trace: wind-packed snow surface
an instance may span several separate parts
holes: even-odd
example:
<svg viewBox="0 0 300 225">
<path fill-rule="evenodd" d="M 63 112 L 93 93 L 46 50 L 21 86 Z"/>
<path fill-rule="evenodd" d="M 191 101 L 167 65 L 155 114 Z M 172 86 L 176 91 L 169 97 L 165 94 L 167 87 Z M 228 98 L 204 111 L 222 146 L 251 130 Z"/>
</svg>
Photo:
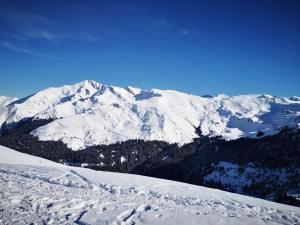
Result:
<svg viewBox="0 0 300 225">
<path fill-rule="evenodd" d="M 180 224 L 191 225 L 206 224 L 221 225 L 260 224 L 300 224 L 300 208 L 290 206 L 208 188 L 170 181 L 135 175 L 113 173 L 109 172 L 95 171 L 89 169 L 67 166 L 22 153 L 0 146 L 0 224 L 93 224 L 97 225 L 112 224 L 134 225 L 148 224 L 169 225 Z"/>
<path fill-rule="evenodd" d="M 300 127 L 300 99 L 296 97 L 287 98 L 264 95 L 243 95 L 230 97 L 225 95 L 219 95 L 215 97 L 202 97 L 170 90 L 160 90 L 156 89 L 146 90 L 131 87 L 123 88 L 100 84 L 94 81 L 85 81 L 73 85 L 47 89 L 9 104 L 0 104 L 0 125 L 6 122 L 6 126 L 12 126 L 16 123 L 29 118 L 38 119 L 54 119 L 54 121 L 33 131 L 31 134 L 42 140 L 61 140 L 70 148 L 74 150 L 83 149 L 89 146 L 104 144 L 110 144 L 131 139 L 158 140 L 181 144 L 188 143 L 198 136 L 195 128 L 199 128 L 203 135 L 220 136 L 227 140 L 236 139 L 240 137 L 256 137 L 258 132 L 268 135 L 278 132 L 284 126 Z"/>
</svg>

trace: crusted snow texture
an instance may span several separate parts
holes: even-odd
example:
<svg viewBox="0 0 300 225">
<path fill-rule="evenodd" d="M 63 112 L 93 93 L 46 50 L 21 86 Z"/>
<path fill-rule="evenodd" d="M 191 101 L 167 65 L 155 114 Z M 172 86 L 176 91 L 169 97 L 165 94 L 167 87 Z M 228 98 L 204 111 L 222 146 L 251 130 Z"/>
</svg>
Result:
<svg viewBox="0 0 300 225">
<path fill-rule="evenodd" d="M 207 224 L 226 225 L 255 224 L 262 225 L 266 224 L 273 225 L 277 224 L 294 225 L 300 223 L 300 208 L 276 203 L 208 188 L 177 182 L 141 176 L 98 171 L 83 168 L 66 166 L 33 156 L 25 154 L 0 146 L 0 223 L 5 225 L 16 224 L 79 224 L 97 225 L 102 224 L 124 225 L 128 224 L 145 225 L 149 224 L 164 225 L 184 224 L 189 225 Z"/>
<path fill-rule="evenodd" d="M 261 131 L 258 136 L 274 134 L 286 126 L 299 127 L 300 119 L 300 101 L 298 97 L 285 98 L 266 95 L 242 95 L 230 97 L 222 94 L 214 97 L 198 96 L 171 90 L 160 90 L 156 89 L 146 90 L 130 87 L 123 88 L 105 85 L 92 81 L 84 81 L 73 85 L 47 89 L 8 104 L 2 104 L 0 98 L 0 124 L 12 125 L 27 118 L 40 119 L 54 119 L 54 121 L 33 131 L 31 134 L 42 140 L 62 141 L 70 148 L 74 150 L 84 149 L 89 146 L 104 144 L 110 144 L 131 139 L 160 140 L 181 145 L 190 142 L 199 135 L 194 131 L 199 127 L 202 135 L 221 136 L 227 140 L 236 139 L 240 137 L 257 137 L 258 132 Z"/>
</svg>

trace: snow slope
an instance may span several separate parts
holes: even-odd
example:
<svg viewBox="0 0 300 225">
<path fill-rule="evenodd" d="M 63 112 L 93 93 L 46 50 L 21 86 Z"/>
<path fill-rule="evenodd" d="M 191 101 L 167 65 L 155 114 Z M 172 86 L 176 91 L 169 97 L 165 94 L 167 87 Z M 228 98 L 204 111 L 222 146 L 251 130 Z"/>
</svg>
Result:
<svg viewBox="0 0 300 225">
<path fill-rule="evenodd" d="M 226 224 L 230 225 L 239 224 L 300 224 L 300 208 L 289 206 L 249 197 L 197 186 L 176 182 L 134 175 L 95 171 L 88 169 L 62 165 L 40 158 L 28 155 L 0 146 L 0 224 L 104 224 L 188 224 Z"/>
<path fill-rule="evenodd" d="M 4 116 L 8 114 L 7 108 L 7 104 L 8 105 L 13 102 L 17 100 L 17 98 L 12 97 L 0 96 L 0 128 L 3 123 L 4 123 L 6 118 L 4 118 L 6 117 Z"/>
<path fill-rule="evenodd" d="M 12 102 L 17 100 L 17 98 L 12 97 L 0 96 L 0 107 L 2 107 L 6 106 Z"/>
<path fill-rule="evenodd" d="M 33 131 L 32 135 L 36 136 L 41 140 L 61 140 L 74 150 L 83 149 L 88 146 L 103 144 L 108 144 L 125 141 L 131 139 L 158 140 L 174 143 L 182 144 L 191 142 L 197 135 L 194 128 L 199 127 L 203 135 L 221 136 L 228 140 L 244 136 L 255 137 L 258 131 L 262 131 L 266 135 L 274 134 L 285 126 L 300 126 L 300 100 L 296 97 L 291 98 L 275 97 L 267 95 L 243 95 L 230 97 L 225 95 L 219 95 L 215 97 L 202 97 L 170 90 L 160 90 L 156 89 L 146 90 L 130 87 L 122 88 L 100 84 L 94 81 L 84 81 L 73 85 L 56 88 L 49 88 L 0 108 L 0 123 L 13 124 L 26 118 L 43 119 L 55 119 L 54 121 Z"/>
</svg>

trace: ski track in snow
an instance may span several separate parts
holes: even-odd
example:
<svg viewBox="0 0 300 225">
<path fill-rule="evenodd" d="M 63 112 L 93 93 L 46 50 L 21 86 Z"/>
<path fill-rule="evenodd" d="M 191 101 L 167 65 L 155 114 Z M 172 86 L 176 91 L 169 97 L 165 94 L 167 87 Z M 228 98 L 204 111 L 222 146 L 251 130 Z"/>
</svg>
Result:
<svg viewBox="0 0 300 225">
<path fill-rule="evenodd" d="M 125 187 L 101 183 L 97 184 L 89 180 L 80 174 L 80 169 L 69 167 L 60 168 L 22 165 L 12 165 L 0 164 L 0 224 L 124 224 L 197 224 L 201 223 L 208 224 L 300 224 L 300 211 L 283 210 L 261 206 L 256 206 L 241 202 L 216 199 L 204 199 L 197 197 L 187 197 L 175 195 L 150 190 L 162 184 L 154 184 L 146 189 L 133 187 Z"/>
</svg>

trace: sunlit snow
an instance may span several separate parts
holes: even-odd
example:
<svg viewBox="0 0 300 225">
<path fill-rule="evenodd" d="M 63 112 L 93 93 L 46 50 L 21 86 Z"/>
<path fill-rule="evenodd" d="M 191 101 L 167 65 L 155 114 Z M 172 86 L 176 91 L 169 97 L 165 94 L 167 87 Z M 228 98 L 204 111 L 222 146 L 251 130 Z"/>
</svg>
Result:
<svg viewBox="0 0 300 225">
<path fill-rule="evenodd" d="M 135 175 L 96 171 L 83 168 L 66 166 L 43 159 L 25 154 L 0 146 L 0 224 L 87 224 L 91 225 L 112 224 L 134 224 L 138 225 L 149 224 L 167 225 L 180 224 L 192 225 L 201 224 L 227 225 L 254 224 L 298 224 L 300 220 L 300 209 L 296 207 L 270 202 L 263 200 L 203 187 L 176 182 Z"/>
<path fill-rule="evenodd" d="M 62 140 L 70 148 L 74 150 L 82 149 L 88 146 L 103 144 L 110 144 L 131 139 L 160 140 L 181 145 L 193 141 L 198 135 L 195 130 L 198 126 L 203 135 L 220 136 L 228 140 L 243 137 L 256 137 L 259 130 L 265 135 L 275 134 L 284 126 L 300 126 L 300 100 L 295 97 L 291 98 L 275 97 L 268 95 L 243 95 L 230 97 L 225 95 L 219 95 L 215 97 L 202 97 L 171 90 L 160 90 L 156 89 L 146 90 L 131 87 L 123 88 L 100 84 L 94 81 L 84 81 L 71 86 L 65 86 L 57 88 L 50 88 L 39 92 L 33 95 L 16 101 L 7 105 L 0 106 L 0 123 L 12 124 L 28 118 L 41 119 L 55 119 L 54 121 L 33 131 L 31 134 L 36 136 L 41 140 Z"/>
</svg>

